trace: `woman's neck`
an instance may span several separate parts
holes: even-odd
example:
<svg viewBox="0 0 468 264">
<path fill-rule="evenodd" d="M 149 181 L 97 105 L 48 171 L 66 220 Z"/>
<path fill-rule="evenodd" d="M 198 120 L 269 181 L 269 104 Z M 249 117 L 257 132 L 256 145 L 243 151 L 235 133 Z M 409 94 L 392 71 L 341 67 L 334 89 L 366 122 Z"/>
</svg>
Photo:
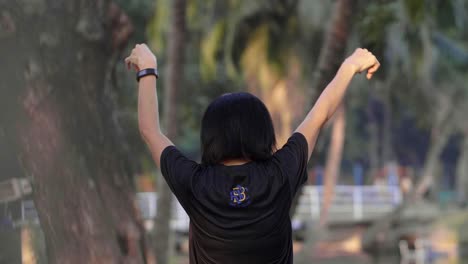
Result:
<svg viewBox="0 0 468 264">
<path fill-rule="evenodd" d="M 227 159 L 229 160 L 225 160 L 220 163 L 226 166 L 231 166 L 242 165 L 247 163 L 251 161 L 252 160 L 246 159 Z"/>
</svg>

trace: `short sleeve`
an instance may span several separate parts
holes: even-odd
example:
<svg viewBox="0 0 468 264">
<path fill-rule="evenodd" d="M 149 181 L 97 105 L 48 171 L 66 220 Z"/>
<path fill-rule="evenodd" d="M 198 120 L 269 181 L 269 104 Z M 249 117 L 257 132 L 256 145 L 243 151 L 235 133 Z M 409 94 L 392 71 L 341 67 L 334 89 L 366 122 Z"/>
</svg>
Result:
<svg viewBox="0 0 468 264">
<path fill-rule="evenodd" d="M 194 175 L 199 168 L 199 164 L 189 159 L 183 154 L 174 146 L 167 146 L 163 151 L 160 158 L 161 170 L 162 174 L 169 186 L 172 192 L 175 194 L 177 198 L 181 198 L 185 196 L 189 191 L 192 179 Z"/>
<path fill-rule="evenodd" d="M 275 153 L 273 157 L 280 165 L 282 169 L 285 173 L 291 187 L 291 191 L 294 196 L 301 185 L 305 183 L 307 179 L 308 146 L 307 141 L 303 135 L 299 132 L 295 132 L 288 140 L 286 144 L 279 150 Z"/>
</svg>

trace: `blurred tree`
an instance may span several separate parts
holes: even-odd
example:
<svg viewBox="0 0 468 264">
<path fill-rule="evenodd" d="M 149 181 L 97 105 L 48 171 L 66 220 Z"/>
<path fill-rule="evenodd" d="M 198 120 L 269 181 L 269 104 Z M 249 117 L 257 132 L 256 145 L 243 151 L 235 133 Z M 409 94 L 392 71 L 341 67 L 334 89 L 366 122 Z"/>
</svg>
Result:
<svg viewBox="0 0 468 264">
<path fill-rule="evenodd" d="M 353 10 L 356 3 L 352 0 L 339 0 L 334 5 L 330 22 L 320 54 L 318 68 L 316 74 L 316 78 L 313 84 L 316 94 L 313 103 L 317 100 L 321 92 L 333 78 L 341 64 L 344 58 L 349 37 L 350 38 L 353 22 Z M 340 171 L 343 149 L 345 134 L 345 105 L 341 105 L 335 114 L 332 126 L 332 131 L 324 175 L 324 194 L 320 216 L 320 225 L 326 227 L 329 207 L 333 198 L 336 181 Z"/>
<path fill-rule="evenodd" d="M 297 43 L 292 41 L 300 37 L 300 33 L 297 18 L 297 0 L 276 0 L 274 1 L 263 1 L 243 3 L 239 6 L 240 14 L 234 20 L 232 27 L 228 29 L 227 39 L 228 64 L 232 63 L 244 78 L 248 91 L 260 97 L 267 107 L 273 119 L 277 140 L 277 146 L 281 147 L 292 133 L 293 124 L 297 121 L 299 115 L 303 114 L 304 99 L 300 94 L 301 89 L 300 76 L 303 68 L 298 53 L 295 49 Z"/>
<path fill-rule="evenodd" d="M 419 3 L 425 1 L 402 1 L 406 16 L 402 19 L 406 29 L 401 33 L 414 38 L 412 42 L 410 37 L 405 45 L 414 55 L 410 57 L 409 63 L 414 73 L 413 79 L 417 85 L 415 85 L 417 98 L 413 98 L 413 105 L 417 106 L 415 110 L 425 112 L 418 117 L 430 131 L 430 140 L 422 171 L 415 187 L 416 196 L 420 198 L 429 191 L 434 182 L 441 154 L 450 139 L 458 130 L 457 123 L 461 121 L 457 118 L 458 108 L 462 108 L 468 97 L 459 76 L 457 66 L 448 58 L 439 54 L 453 51 L 445 40 L 445 45 L 434 45 L 441 39 L 441 35 L 448 34 L 457 26 L 454 20 L 447 21 L 447 17 L 453 17 L 455 1 L 436 1 L 426 5 Z M 455 35 L 455 37 L 461 38 L 463 34 Z"/>
<path fill-rule="evenodd" d="M 355 4 L 355 0 L 338 0 L 334 4 L 320 52 L 318 64 L 315 77 L 312 83 L 312 87 L 314 96 L 311 102 L 315 103 L 322 92 L 333 78 L 343 61 L 348 41 L 350 37 L 353 23 L 353 19 L 352 15 Z M 325 167 L 324 176 L 324 186 L 319 223 L 320 227 L 326 227 L 328 223 L 328 211 L 334 195 L 334 189 L 340 170 L 345 136 L 346 116 L 344 103 L 336 111 L 332 120 L 332 129 Z M 312 248 L 315 242 L 320 238 L 316 232 L 317 228 L 309 227 L 308 234 L 306 238 L 305 248 Z M 306 263 L 311 256 L 307 250 L 303 250 L 299 258 L 300 263 Z"/>
<path fill-rule="evenodd" d="M 467 178 L 468 172 L 468 128 L 465 128 L 463 135 L 464 137 L 460 155 L 457 162 L 457 167 L 456 171 L 457 181 L 456 179 L 457 185 L 458 201 L 465 206 L 467 205 L 468 197 L 468 176 Z"/>
<path fill-rule="evenodd" d="M 462 33 L 454 34 L 454 27 L 458 27 L 453 19 L 453 13 L 455 9 L 450 7 L 457 5 L 458 1 L 438 1 L 428 2 L 421 0 L 400 0 L 392 7 L 395 13 L 395 20 L 380 26 L 388 28 L 385 48 L 387 55 L 384 67 L 388 68 L 389 76 L 398 76 L 398 78 L 391 78 L 387 79 L 399 103 L 413 117 L 413 121 L 430 133 L 422 169 L 419 177 L 415 179 L 416 185 L 403 203 L 390 214 L 375 222 L 364 235 L 363 248 L 373 250 L 377 241 L 386 248 L 393 248 L 396 242 L 391 240 L 396 237 L 385 234 L 394 233 L 394 227 L 406 224 L 401 221 L 403 212 L 409 208 L 416 208 L 418 203 L 436 182 L 441 153 L 445 148 L 450 138 L 463 128 L 460 116 L 461 109 L 466 109 L 467 91 L 463 84 L 466 80 L 466 76 L 460 74 L 465 66 L 464 59 L 466 53 L 459 49 L 446 36 L 451 35 L 456 38 L 461 39 L 465 38 Z M 463 168 L 459 165 L 459 172 Z M 450 56 L 440 56 L 445 54 Z"/>
<path fill-rule="evenodd" d="M 447 58 L 438 53 L 448 53 L 457 58 L 458 63 L 463 64 L 465 54 L 458 49 L 440 33 L 449 34 L 453 29 L 454 24 L 449 23 L 453 10 L 452 5 L 456 5 L 456 1 L 435 1 L 427 5 L 422 1 L 402 1 L 392 1 L 386 4 L 370 4 L 363 14 L 364 19 L 359 22 L 359 34 L 366 46 L 374 47 L 383 59 L 383 78 L 376 91 L 372 91 L 372 95 L 378 104 L 382 105 L 382 113 L 380 117 L 383 121 L 382 130 L 382 138 L 377 149 L 381 149 L 382 155 L 374 150 L 375 155 L 369 156 L 380 157 L 380 161 L 371 163 L 381 166 L 387 162 L 397 158 L 393 147 L 396 135 L 392 129 L 410 116 L 422 131 L 428 131 L 432 135 L 426 152 L 421 179 L 418 188 L 418 193 L 425 193 L 431 185 L 432 177 L 435 173 L 439 157 L 451 137 L 455 132 L 454 121 L 456 120 L 453 103 L 463 104 L 464 96 L 460 96 L 460 86 L 448 82 L 448 78 L 441 77 L 441 72 L 459 72 L 456 68 L 447 69 Z M 401 120 L 395 120 L 396 124 L 391 124 L 394 115 Z M 377 114 L 370 112 L 371 116 Z"/>
<path fill-rule="evenodd" d="M 178 132 L 177 119 L 178 101 L 177 100 L 180 88 L 183 84 L 184 68 L 186 24 L 186 0 L 175 0 L 171 2 L 170 13 L 170 30 L 167 45 L 168 49 L 167 62 L 167 76 L 165 79 L 165 91 L 164 98 L 165 106 L 163 119 L 167 137 L 175 141 Z M 156 219 L 155 231 L 156 243 L 156 255 L 158 263 L 169 263 L 174 247 L 173 239 L 171 233 L 170 221 L 173 201 L 172 197 L 173 195 L 169 187 L 162 176 L 160 175 L 157 186 L 158 196 L 158 213 Z"/>
<path fill-rule="evenodd" d="M 125 44 L 132 29 L 127 16 L 114 4 L 109 1 L 93 1 L 81 0 L 61 2 L 45 1 L 0 1 L 2 26 L 0 32 L 0 55 L 7 64 L 2 66 L 1 79 L 2 93 L 7 95 L 0 98 L 1 104 L 12 111 L 2 116 L 2 125 L 5 129 L 6 138 L 12 141 L 24 169 L 24 173 L 32 182 L 34 200 L 45 237 L 49 263 L 142 263 L 144 259 L 141 226 L 136 214 L 133 199 L 132 169 L 128 162 L 120 126 L 114 116 L 116 107 L 113 97 L 112 74 L 120 50 Z"/>
<path fill-rule="evenodd" d="M 246 89 L 260 98 L 266 105 L 272 118 L 276 134 L 278 149 L 285 143 L 292 133 L 295 125 L 304 117 L 304 109 L 308 100 L 303 95 L 305 90 L 304 79 L 304 71 L 308 70 L 309 61 L 316 59 L 316 55 L 309 52 L 310 47 L 307 38 L 315 38 L 315 34 L 307 34 L 308 26 L 299 19 L 299 0 L 278 0 L 276 1 L 262 1 L 242 3 L 239 7 L 239 15 L 233 19 L 232 25 L 227 31 L 227 53 L 225 62 L 229 66 L 234 66 L 242 76 L 247 85 Z M 294 214 L 298 196 L 297 194 L 290 213 Z"/>
</svg>

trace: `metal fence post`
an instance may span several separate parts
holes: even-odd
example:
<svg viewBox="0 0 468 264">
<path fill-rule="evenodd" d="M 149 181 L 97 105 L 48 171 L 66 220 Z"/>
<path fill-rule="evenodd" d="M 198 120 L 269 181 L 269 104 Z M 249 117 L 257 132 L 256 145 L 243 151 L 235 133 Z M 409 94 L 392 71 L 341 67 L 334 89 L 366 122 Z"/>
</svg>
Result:
<svg viewBox="0 0 468 264">
<path fill-rule="evenodd" d="M 353 216 L 355 220 L 361 220 L 363 216 L 363 212 L 362 195 L 362 188 L 359 186 L 354 186 L 353 189 Z"/>
</svg>

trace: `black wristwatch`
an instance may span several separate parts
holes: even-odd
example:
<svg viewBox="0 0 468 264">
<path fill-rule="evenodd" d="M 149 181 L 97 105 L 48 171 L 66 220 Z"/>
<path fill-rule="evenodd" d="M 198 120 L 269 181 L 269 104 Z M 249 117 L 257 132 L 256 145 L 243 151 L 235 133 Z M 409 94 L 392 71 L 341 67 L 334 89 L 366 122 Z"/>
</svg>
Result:
<svg viewBox="0 0 468 264">
<path fill-rule="evenodd" d="M 139 82 L 141 78 L 149 75 L 153 75 L 157 78 L 156 79 L 159 77 L 158 72 L 156 68 L 146 68 L 148 69 L 144 69 L 137 72 L 136 77 L 137 82 Z"/>
</svg>

